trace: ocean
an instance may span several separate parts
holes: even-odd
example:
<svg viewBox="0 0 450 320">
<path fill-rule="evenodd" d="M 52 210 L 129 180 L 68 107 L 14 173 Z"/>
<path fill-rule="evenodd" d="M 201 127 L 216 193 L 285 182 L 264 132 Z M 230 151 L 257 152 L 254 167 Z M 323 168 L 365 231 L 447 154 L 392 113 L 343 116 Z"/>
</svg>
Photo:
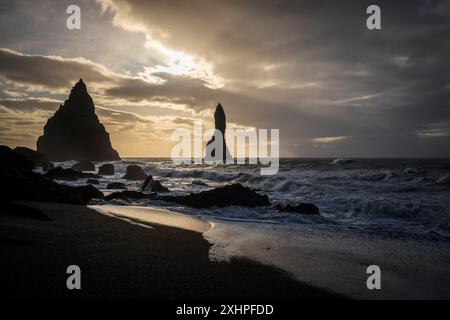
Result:
<svg viewBox="0 0 450 320">
<path fill-rule="evenodd" d="M 284 269 L 300 280 L 351 296 L 371 298 L 365 286 L 365 266 L 373 264 L 380 265 L 386 278 L 398 285 L 383 290 L 383 298 L 426 297 L 426 292 L 450 297 L 450 194 L 450 159 L 280 159 L 279 173 L 273 176 L 261 176 L 259 165 L 189 165 L 175 166 L 170 159 L 142 158 L 129 158 L 115 163 L 115 176 L 99 179 L 100 183 L 97 187 L 106 194 L 114 190 L 106 190 L 107 183 L 118 181 L 127 184 L 129 190 L 139 190 L 143 182 L 121 180 L 129 164 L 138 164 L 173 193 L 182 194 L 197 192 L 232 183 L 240 183 L 267 195 L 273 204 L 279 204 L 307 202 L 314 203 L 320 210 L 320 216 L 307 216 L 297 213 L 278 212 L 275 208 L 252 208 L 236 207 L 196 209 L 175 204 L 151 200 L 136 200 L 131 205 L 161 207 L 208 221 L 213 227 L 203 235 L 212 245 L 210 252 L 210 259 L 227 260 L 238 257 L 246 257 Z M 74 182 L 58 182 L 73 185 L 86 185 L 85 178 Z M 114 200 L 107 204 L 130 205 L 119 200 Z M 59 163 L 64 167 L 70 167 L 74 162 Z M 443 283 L 447 284 L 445 288 L 436 288 Z"/>
</svg>

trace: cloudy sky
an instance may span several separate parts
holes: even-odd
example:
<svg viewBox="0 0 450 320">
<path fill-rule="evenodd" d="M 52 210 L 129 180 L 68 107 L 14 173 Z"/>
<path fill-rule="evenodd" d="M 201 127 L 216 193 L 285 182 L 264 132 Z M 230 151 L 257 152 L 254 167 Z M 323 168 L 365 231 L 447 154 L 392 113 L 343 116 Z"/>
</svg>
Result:
<svg viewBox="0 0 450 320">
<path fill-rule="evenodd" d="M 170 134 L 177 127 L 191 128 L 195 119 L 203 119 L 208 127 L 213 125 L 212 115 L 218 100 L 224 107 L 230 127 L 280 129 L 280 151 L 282 156 L 319 157 L 450 157 L 450 1 L 368 1 L 194 0 L 178 0 L 16 1 L 2 0 L 0 7 L 0 144 L 29 146 L 33 148 L 46 120 L 68 96 L 70 89 L 79 78 L 83 78 L 96 104 L 97 113 L 109 132 L 113 145 L 122 156 L 170 156 Z M 382 30 L 366 29 L 366 7 L 375 3 L 381 7 Z M 81 7 L 81 30 L 67 30 L 65 9 L 72 3 Z"/>
</svg>

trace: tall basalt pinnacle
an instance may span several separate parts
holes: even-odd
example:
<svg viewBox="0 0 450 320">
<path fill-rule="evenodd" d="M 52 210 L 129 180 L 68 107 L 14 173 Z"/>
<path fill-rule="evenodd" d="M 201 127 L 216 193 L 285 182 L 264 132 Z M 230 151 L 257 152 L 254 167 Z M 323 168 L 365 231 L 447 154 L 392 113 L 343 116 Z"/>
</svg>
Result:
<svg viewBox="0 0 450 320">
<path fill-rule="evenodd" d="M 120 158 L 116 150 L 112 147 L 109 136 L 104 127 L 100 122 L 95 112 L 95 106 L 84 82 L 81 78 L 71 90 L 69 97 L 59 108 L 52 117 L 48 119 L 47 123 L 44 128 L 44 134 L 37 139 L 37 150 L 45 154 L 52 161 L 85 160 L 96 161 L 119 160 Z"/>
<path fill-rule="evenodd" d="M 215 125 L 215 129 L 221 132 L 222 136 L 221 141 L 216 141 L 214 136 L 208 141 L 206 149 L 206 154 L 205 159 L 210 161 L 211 160 L 223 160 L 224 162 L 228 159 L 231 159 L 231 155 L 226 145 L 225 137 L 226 125 L 226 118 L 224 110 L 220 102 L 219 102 L 214 113 Z M 221 144 L 222 155 L 218 154 L 216 151 L 218 144 Z"/>
<path fill-rule="evenodd" d="M 68 101 L 67 99 L 64 108 L 69 109 L 68 113 L 69 112 L 89 114 L 95 113 L 95 108 L 94 103 L 91 97 L 88 92 L 85 84 L 81 78 L 75 85 L 72 89 Z"/>
<path fill-rule="evenodd" d="M 223 136 L 225 134 L 226 126 L 226 118 L 225 113 L 222 106 L 219 101 L 214 114 L 215 124 L 215 129 L 216 129 L 222 132 Z"/>
</svg>

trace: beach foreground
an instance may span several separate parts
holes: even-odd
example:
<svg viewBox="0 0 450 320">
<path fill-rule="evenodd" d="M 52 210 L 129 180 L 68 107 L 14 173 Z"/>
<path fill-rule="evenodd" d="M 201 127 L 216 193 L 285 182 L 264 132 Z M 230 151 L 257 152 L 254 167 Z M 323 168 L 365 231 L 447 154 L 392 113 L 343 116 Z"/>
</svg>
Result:
<svg viewBox="0 0 450 320">
<path fill-rule="evenodd" d="M 126 299 L 130 298 L 151 299 L 299 299 L 303 298 L 326 299 L 341 298 L 336 295 L 296 281 L 280 270 L 243 259 L 233 259 L 230 263 L 212 261 L 208 258 L 209 244 L 202 236 L 201 231 L 206 225 L 194 220 L 188 226 L 174 227 L 156 223 L 119 219 L 107 216 L 87 207 L 61 204 L 23 202 L 28 206 L 41 210 L 52 221 L 46 221 L 44 217 L 33 214 L 20 216 L 3 213 L 0 222 L 0 244 L 3 253 L 0 257 L 2 292 L 3 297 L 40 299 L 53 298 L 109 298 Z M 81 290 L 68 290 L 66 286 L 67 277 L 66 270 L 69 265 L 78 265 L 81 269 Z M 155 210 L 155 216 L 160 215 L 160 210 Z"/>
</svg>

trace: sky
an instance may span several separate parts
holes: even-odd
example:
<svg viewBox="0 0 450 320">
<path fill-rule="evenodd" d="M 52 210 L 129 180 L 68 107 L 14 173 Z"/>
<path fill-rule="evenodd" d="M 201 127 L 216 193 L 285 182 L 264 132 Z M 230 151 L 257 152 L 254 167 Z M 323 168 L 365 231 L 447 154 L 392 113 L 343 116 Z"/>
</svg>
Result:
<svg viewBox="0 0 450 320">
<path fill-rule="evenodd" d="M 450 157 L 450 1 L 375 1 L 193 0 L 124 0 L 16 1 L 2 0 L 0 4 L 0 143 L 14 147 L 19 145 L 34 148 L 47 120 L 67 97 L 72 86 L 82 77 L 95 103 L 96 112 L 110 134 L 113 146 L 123 156 L 143 156 L 168 157 L 175 142 L 171 141 L 171 133 L 178 128 L 192 129 L 194 120 L 204 120 L 205 130 L 214 126 L 213 111 L 220 100 L 226 113 L 229 128 L 280 129 L 280 156 L 285 157 Z M 381 30 L 369 30 L 366 26 L 366 7 L 375 3 L 381 8 Z M 73 3 L 81 8 L 81 30 L 68 30 L 66 8 Z"/>
</svg>

